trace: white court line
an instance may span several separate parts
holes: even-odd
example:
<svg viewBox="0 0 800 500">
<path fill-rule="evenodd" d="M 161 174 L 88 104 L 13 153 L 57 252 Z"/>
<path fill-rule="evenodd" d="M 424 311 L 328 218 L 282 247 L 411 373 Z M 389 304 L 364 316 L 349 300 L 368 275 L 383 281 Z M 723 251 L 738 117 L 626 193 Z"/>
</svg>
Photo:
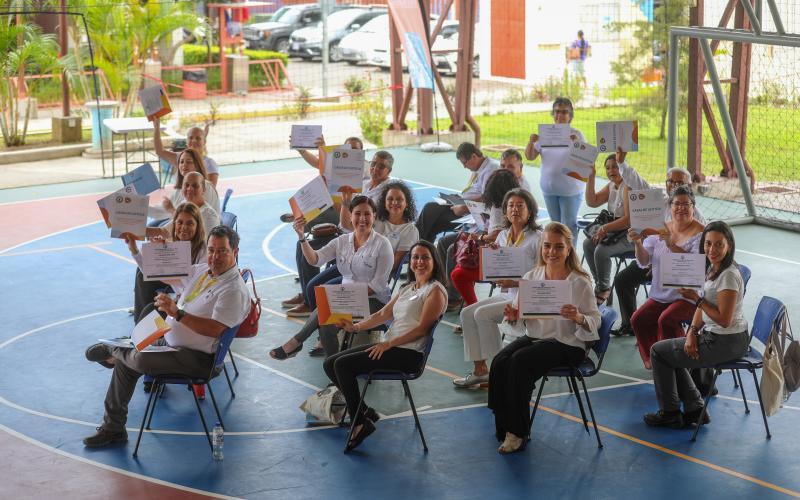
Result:
<svg viewBox="0 0 800 500">
<path fill-rule="evenodd" d="M 736 251 L 738 253 L 743 253 L 749 255 L 760 257 L 766 259 L 797 265 L 800 265 L 800 262 L 787 259 L 780 258 L 754 252 L 744 250 L 737 248 Z"/>
<path fill-rule="evenodd" d="M 113 257 L 133 265 L 137 265 L 133 259 L 125 257 L 109 250 L 90 245 L 88 247 L 101 253 L 106 254 Z"/>
<path fill-rule="evenodd" d="M 0 250 L 0 254 L 4 254 L 22 246 L 26 245 L 54 236 L 78 229 L 92 225 L 102 221 L 102 219 L 97 219 L 97 220 L 87 223 L 75 226 L 61 230 L 41 236 L 35 238 L 12 246 L 3 250 Z"/>
<path fill-rule="evenodd" d="M 270 372 L 281 377 L 291 381 L 308 388 L 316 392 L 322 389 L 302 380 L 277 370 L 243 355 L 232 351 L 234 356 L 254 365 Z"/>
<path fill-rule="evenodd" d="M 10 253 L 0 253 L 0 257 L 22 256 L 41 253 L 53 252 L 85 248 L 93 248 L 99 246 L 106 246 L 111 245 L 112 242 L 108 241 L 99 242 L 84 244 L 71 245 L 59 247 L 55 247 Z"/>
<path fill-rule="evenodd" d="M 289 225 L 287 224 L 281 223 L 271 230 L 267 235 L 262 242 L 262 251 L 268 261 L 272 263 L 276 266 L 288 272 L 289 273 L 296 274 L 297 270 L 288 267 L 284 265 L 275 258 L 272 254 L 269 249 L 269 245 L 272 238 L 284 227 Z"/>
<path fill-rule="evenodd" d="M 6 433 L 37 447 L 70 459 L 129 477 L 180 490 L 221 499 L 237 499 L 240 497 L 234 497 L 189 487 L 136 473 L 72 454 L 46 444 L 15 431 L 0 423 L 0 429 Z"/>
</svg>

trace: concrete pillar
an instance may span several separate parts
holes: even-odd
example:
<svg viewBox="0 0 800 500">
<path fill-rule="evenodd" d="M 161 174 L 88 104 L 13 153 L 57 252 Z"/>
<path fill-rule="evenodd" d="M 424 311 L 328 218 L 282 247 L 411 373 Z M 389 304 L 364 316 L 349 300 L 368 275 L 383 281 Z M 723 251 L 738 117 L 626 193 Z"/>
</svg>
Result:
<svg viewBox="0 0 800 500">
<path fill-rule="evenodd" d="M 82 121 L 81 117 L 70 116 L 68 117 L 52 117 L 52 136 L 54 141 L 61 144 L 80 142 L 82 141 Z"/>
<path fill-rule="evenodd" d="M 230 92 L 241 94 L 246 94 L 249 89 L 249 57 L 241 55 L 232 54 L 226 56 L 226 63 L 228 66 L 227 77 L 228 75 L 228 88 Z"/>
<path fill-rule="evenodd" d="M 161 62 L 157 59 L 147 59 L 144 63 L 144 69 L 143 74 L 146 76 L 143 80 L 143 87 L 148 87 L 160 85 L 161 75 Z"/>
</svg>

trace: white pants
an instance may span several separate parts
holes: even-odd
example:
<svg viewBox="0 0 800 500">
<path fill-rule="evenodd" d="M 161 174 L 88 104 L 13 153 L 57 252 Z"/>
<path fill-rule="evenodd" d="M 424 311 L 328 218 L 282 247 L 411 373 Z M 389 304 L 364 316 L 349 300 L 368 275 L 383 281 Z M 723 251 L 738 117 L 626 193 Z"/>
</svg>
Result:
<svg viewBox="0 0 800 500">
<path fill-rule="evenodd" d="M 472 361 L 487 360 L 499 352 L 501 348 L 501 334 L 498 326 L 503 320 L 504 307 L 511 301 L 508 295 L 502 293 L 496 296 L 486 298 L 462 309 L 460 317 L 462 326 L 465 356 L 465 361 Z"/>
</svg>

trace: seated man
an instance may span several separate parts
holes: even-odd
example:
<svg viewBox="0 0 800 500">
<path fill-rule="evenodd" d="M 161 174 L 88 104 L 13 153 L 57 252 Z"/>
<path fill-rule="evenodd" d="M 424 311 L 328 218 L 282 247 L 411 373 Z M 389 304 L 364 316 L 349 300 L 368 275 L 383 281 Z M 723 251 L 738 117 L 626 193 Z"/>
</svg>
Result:
<svg viewBox="0 0 800 500">
<path fill-rule="evenodd" d="M 250 306 L 249 294 L 237 267 L 237 260 L 239 237 L 235 231 L 225 226 L 217 226 L 210 231 L 207 243 L 207 263 L 195 264 L 189 276 L 179 282 L 169 283 L 181 294 L 177 303 L 166 294 L 158 294 L 155 303 L 157 309 L 169 315 L 167 322 L 172 328 L 165 336 L 166 343 L 178 350 L 154 354 L 141 353 L 131 348 L 110 347 L 101 343 L 90 346 L 86 352 L 86 358 L 114 371 L 105 399 L 105 415 L 97 433 L 82 440 L 85 446 L 94 448 L 127 441 L 126 423 L 129 403 L 139 377 L 143 375 L 183 374 L 193 377 L 206 377 L 211 370 L 219 336 L 228 328 L 240 324 L 248 314 Z"/>
</svg>

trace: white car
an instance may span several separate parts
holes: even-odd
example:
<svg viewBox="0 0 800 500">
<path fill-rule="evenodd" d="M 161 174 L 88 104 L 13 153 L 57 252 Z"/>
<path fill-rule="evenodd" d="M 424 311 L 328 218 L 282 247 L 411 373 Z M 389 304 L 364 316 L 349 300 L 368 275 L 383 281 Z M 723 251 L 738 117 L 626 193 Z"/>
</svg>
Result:
<svg viewBox="0 0 800 500">
<path fill-rule="evenodd" d="M 458 45 L 459 38 L 457 30 L 456 32 L 447 37 L 438 37 L 434 43 L 432 49 L 433 60 L 441 74 L 450 74 L 455 75 L 457 67 Z M 476 42 L 474 46 L 476 50 L 473 57 L 472 70 L 473 77 L 479 78 L 479 55 L 476 49 L 481 45 Z M 449 51 L 437 53 L 438 50 L 444 50 Z"/>
<path fill-rule="evenodd" d="M 374 18 L 359 30 L 344 37 L 339 45 L 341 57 L 352 65 L 361 62 L 387 69 L 390 69 L 389 50 L 389 15 L 385 15 Z M 439 37 L 457 32 L 458 21 L 444 21 Z M 431 29 L 435 26 L 438 19 L 437 15 L 431 15 Z M 403 70 L 407 69 L 407 61 L 403 52 L 402 57 Z"/>
</svg>

